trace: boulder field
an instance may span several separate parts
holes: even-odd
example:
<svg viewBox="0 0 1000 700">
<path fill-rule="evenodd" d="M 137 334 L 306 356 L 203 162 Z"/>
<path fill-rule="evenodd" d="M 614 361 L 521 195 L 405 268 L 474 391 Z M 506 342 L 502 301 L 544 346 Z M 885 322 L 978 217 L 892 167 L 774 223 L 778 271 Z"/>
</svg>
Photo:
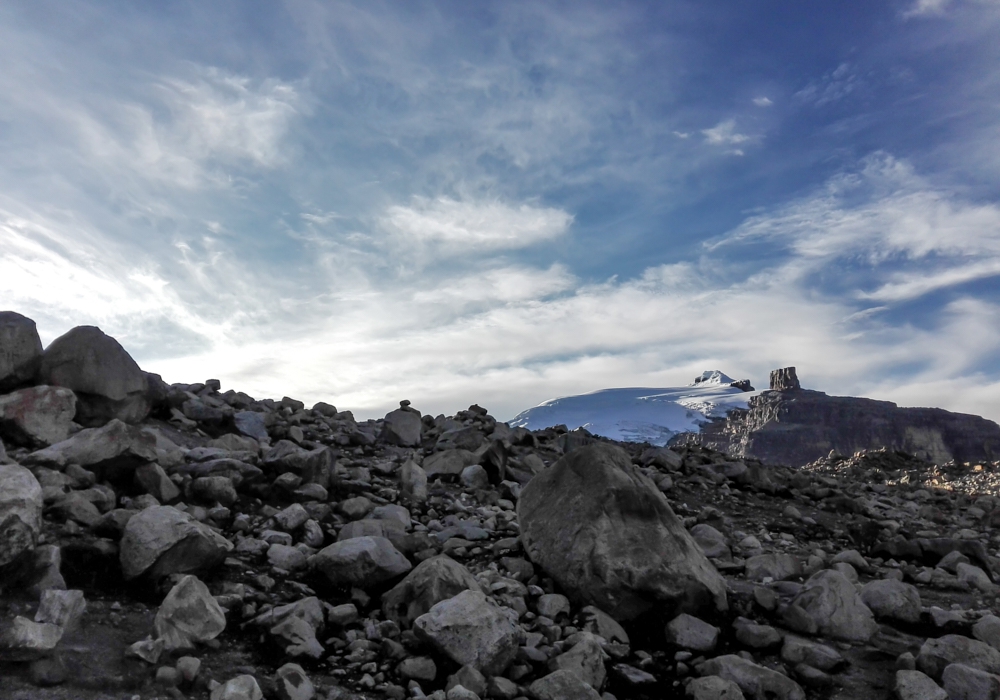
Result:
<svg viewBox="0 0 1000 700">
<path fill-rule="evenodd" d="M 512 429 L 476 404 L 452 416 L 426 416 L 406 400 L 382 419 L 362 421 L 330 404 L 255 398 L 212 381 L 170 385 L 140 369 L 121 345 L 92 326 L 74 329 L 43 350 L 31 319 L 0 312 L 0 698 L 193 698 L 217 700 L 402 698 L 532 700 L 617 699 L 996 698 L 1000 693 L 1000 499 L 1000 463 L 935 464 L 890 449 L 829 456 L 798 468 L 769 465 L 692 444 L 660 448 L 598 439 L 585 431 Z M 793 391 L 794 375 L 784 374 L 779 391 Z"/>
</svg>

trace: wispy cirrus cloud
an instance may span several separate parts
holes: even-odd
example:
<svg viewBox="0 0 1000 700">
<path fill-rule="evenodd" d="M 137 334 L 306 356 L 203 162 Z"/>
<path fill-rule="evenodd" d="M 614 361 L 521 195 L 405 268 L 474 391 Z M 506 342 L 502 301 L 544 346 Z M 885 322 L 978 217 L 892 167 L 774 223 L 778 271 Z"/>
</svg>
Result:
<svg viewBox="0 0 1000 700">
<path fill-rule="evenodd" d="M 484 250 L 519 248 L 563 235 L 573 220 L 572 215 L 559 209 L 522 204 L 514 206 L 498 201 L 462 201 L 444 197 L 430 199 L 416 196 L 410 205 L 394 205 L 389 207 L 382 221 L 386 228 L 408 240 L 420 243 L 439 243 L 442 251 L 479 249 Z"/>
<path fill-rule="evenodd" d="M 0 9 L 0 148 L 0 292 L 7 305 L 36 318 L 46 341 L 77 323 L 97 323 L 122 340 L 144 367 L 179 382 L 214 376 L 251 394 L 328 400 L 364 416 L 380 414 L 404 397 L 431 412 L 453 411 L 478 400 L 505 418 L 546 397 L 613 386 L 685 383 L 710 366 L 761 381 L 775 364 L 798 364 L 808 386 L 997 414 L 985 388 L 998 385 L 996 326 L 998 298 L 990 289 L 997 259 L 993 74 L 996 21 L 977 4 L 954 2 L 939 22 L 899 21 L 888 36 L 877 21 L 845 24 L 836 9 L 818 8 L 808 52 L 780 22 L 765 22 L 775 41 L 751 49 L 746 71 L 713 36 L 698 34 L 709 10 L 691 4 L 488 3 L 472 6 L 297 0 L 253 9 L 219 3 L 118 13 L 90 0 L 67 0 L 70 10 L 16 0 Z M 740 33 L 759 14 L 735 5 L 712 16 L 713 25 Z M 898 155 L 865 157 L 872 143 Z M 128 40 L 80 42 L 87 37 L 123 36 Z"/>
<path fill-rule="evenodd" d="M 910 8 L 901 14 L 905 18 L 933 15 L 940 15 L 944 13 L 947 7 L 951 4 L 951 0 L 915 0 Z"/>
</svg>

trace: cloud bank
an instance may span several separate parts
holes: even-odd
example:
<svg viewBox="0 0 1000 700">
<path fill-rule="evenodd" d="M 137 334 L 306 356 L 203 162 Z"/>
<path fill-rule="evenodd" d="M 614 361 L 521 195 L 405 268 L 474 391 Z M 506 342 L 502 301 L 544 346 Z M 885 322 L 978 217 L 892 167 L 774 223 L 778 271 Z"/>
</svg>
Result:
<svg viewBox="0 0 1000 700">
<path fill-rule="evenodd" d="M 883 15 L 900 39 L 820 16 L 811 45 L 790 56 L 731 46 L 757 16 L 735 9 L 712 19 L 735 32 L 724 36 L 698 30 L 705 18 L 696 7 L 581 4 L 566 12 L 538 3 L 487 4 L 478 10 L 299 1 L 269 6 L 254 25 L 232 8 L 206 7 L 193 16 L 165 17 L 154 12 L 112 17 L 98 4 L 77 0 L 51 24 L 24 4 L 0 11 L 0 87 L 7 98 L 0 106 L 0 304 L 35 318 L 46 343 L 76 324 L 95 324 L 117 337 L 145 368 L 175 382 L 215 378 L 254 395 L 329 401 L 362 417 L 380 415 L 406 397 L 423 411 L 448 413 L 478 401 L 503 419 L 548 398 L 616 386 L 685 384 L 705 369 L 720 369 L 761 385 L 775 366 L 796 365 L 807 387 L 1000 417 L 1000 206 L 996 188 L 994 83 L 996 8 L 988 3 L 924 2 Z M 75 41 L 97 26 L 143 41 L 141 54 L 118 45 Z M 766 51 L 796 45 L 783 34 Z"/>
</svg>

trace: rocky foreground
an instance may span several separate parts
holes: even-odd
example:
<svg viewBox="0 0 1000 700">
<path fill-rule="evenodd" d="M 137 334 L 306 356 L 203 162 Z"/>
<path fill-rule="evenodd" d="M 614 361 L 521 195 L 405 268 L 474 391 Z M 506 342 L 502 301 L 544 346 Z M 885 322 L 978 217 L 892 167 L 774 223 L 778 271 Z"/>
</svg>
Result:
<svg viewBox="0 0 1000 700">
<path fill-rule="evenodd" d="M 695 445 L 670 449 L 601 441 L 582 431 L 510 429 L 476 405 L 451 417 L 422 415 L 405 401 L 381 420 L 361 421 L 325 402 L 309 408 L 291 398 L 257 400 L 213 382 L 167 385 L 140 370 L 119 344 L 93 327 L 75 329 L 42 351 L 33 322 L 7 311 L 0 320 L 0 698 L 391 698 L 568 700 L 582 698 L 903 698 L 1000 698 L 1000 605 L 997 463 L 937 466 L 892 450 L 832 456 L 796 470 L 738 459 Z"/>
</svg>

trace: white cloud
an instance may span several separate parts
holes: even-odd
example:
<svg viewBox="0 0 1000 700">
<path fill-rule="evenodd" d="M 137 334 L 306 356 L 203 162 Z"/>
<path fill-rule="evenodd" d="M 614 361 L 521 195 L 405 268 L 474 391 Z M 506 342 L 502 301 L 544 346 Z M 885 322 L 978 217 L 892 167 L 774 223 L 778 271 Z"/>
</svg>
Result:
<svg viewBox="0 0 1000 700">
<path fill-rule="evenodd" d="M 820 78 L 812 81 L 802 89 L 795 93 L 794 97 L 815 107 L 819 107 L 845 99 L 861 87 L 863 83 L 850 63 L 841 63 L 834 70 Z"/>
<path fill-rule="evenodd" d="M 726 120 L 709 129 L 705 129 L 700 132 L 705 136 L 705 143 L 715 146 L 733 146 L 751 141 L 753 137 L 737 132 L 735 120 Z M 727 154 L 735 156 L 745 156 L 745 151 L 741 148 L 731 148 L 726 151 Z"/>
<path fill-rule="evenodd" d="M 528 204 L 429 199 L 398 208 L 400 230 L 444 246 L 461 245 L 465 251 L 433 274 L 408 275 L 376 270 L 368 259 L 311 237 L 296 243 L 316 253 L 291 281 L 258 274 L 225 238 L 179 244 L 171 258 L 153 262 L 109 245 L 97 232 L 70 229 L 66 223 L 6 215 L 0 228 L 0 293 L 11 307 L 36 318 L 48 341 L 68 323 L 98 323 L 136 354 L 144 368 L 162 373 L 168 381 L 196 381 L 210 376 L 257 396 L 292 395 L 307 401 L 326 400 L 363 416 L 378 415 L 408 397 L 424 412 L 453 412 L 476 400 L 503 418 L 550 397 L 614 386 L 684 384 L 704 369 L 717 368 L 762 383 L 773 367 L 797 364 L 806 386 L 912 404 L 929 404 L 999 417 L 986 392 L 948 393 L 945 388 L 967 384 L 1000 347 L 1000 307 L 958 295 L 920 326 L 888 321 L 894 303 L 989 272 L 996 259 L 1000 212 L 928 186 L 903 163 L 879 155 L 810 196 L 770 213 L 751 218 L 697 261 L 652 266 L 633 278 L 587 283 L 559 264 L 537 267 L 482 253 L 513 244 L 502 232 L 517 229 L 516 246 L 564 234 L 569 214 Z M 745 274 L 746 245 L 765 238 L 782 245 L 786 254 Z M 816 280 L 817 271 L 854 273 L 871 270 L 845 288 L 831 289 Z M 182 338 L 164 349 L 163 339 Z"/>
<path fill-rule="evenodd" d="M 898 274 L 891 275 L 891 280 L 874 291 L 859 294 L 860 298 L 881 301 L 903 301 L 918 298 L 929 293 L 982 279 L 993 277 L 1000 277 L 1000 258 L 978 262 L 969 262 L 963 265 L 960 260 L 953 266 L 925 274 L 920 273 Z"/>
<path fill-rule="evenodd" d="M 773 105 L 772 100 L 765 96 L 761 96 L 753 99 L 754 104 L 759 107 L 767 107 Z"/>
<path fill-rule="evenodd" d="M 520 248 L 558 237 L 566 233 L 573 219 L 572 215 L 559 209 L 540 207 L 524 204 L 514 206 L 498 201 L 477 201 L 457 200 L 445 197 L 433 198 L 415 197 L 409 206 L 396 205 L 389 207 L 382 221 L 384 226 L 404 239 L 416 242 L 438 243 L 445 249 L 507 249 Z"/>
<path fill-rule="evenodd" d="M 917 16 L 940 15 L 944 13 L 945 9 L 951 4 L 951 0 L 915 0 L 911 8 L 903 13 L 903 17 L 906 18 Z"/>
<path fill-rule="evenodd" d="M 731 244 L 741 240 L 767 239 L 784 241 L 810 269 L 837 259 L 856 260 L 875 266 L 889 261 L 918 262 L 935 256 L 939 275 L 942 265 L 952 264 L 965 269 L 973 256 L 979 266 L 988 258 L 1000 261 L 1000 207 L 992 204 L 974 204 L 957 200 L 951 192 L 934 188 L 913 172 L 908 164 L 885 154 L 875 154 L 864 161 L 858 171 L 833 178 L 820 192 L 767 215 L 751 218 L 714 246 Z M 860 203 L 850 207 L 849 201 L 859 199 Z"/>
<path fill-rule="evenodd" d="M 709 129 L 702 130 L 706 143 L 713 145 L 735 145 L 752 140 L 750 136 L 737 132 L 736 127 L 735 120 L 726 120 Z"/>
</svg>

